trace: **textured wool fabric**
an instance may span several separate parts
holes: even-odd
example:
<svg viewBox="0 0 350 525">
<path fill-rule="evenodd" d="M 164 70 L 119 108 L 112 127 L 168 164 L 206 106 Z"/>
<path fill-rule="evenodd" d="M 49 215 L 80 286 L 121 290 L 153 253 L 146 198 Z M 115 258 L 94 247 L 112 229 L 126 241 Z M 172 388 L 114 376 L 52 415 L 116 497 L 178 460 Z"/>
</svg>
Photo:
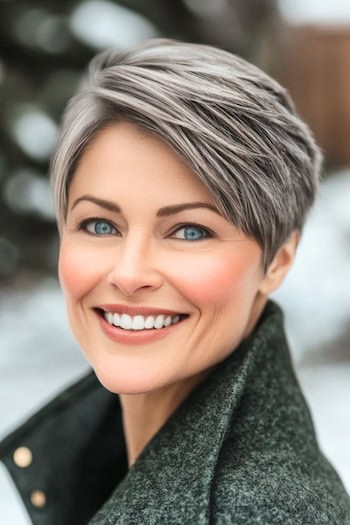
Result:
<svg viewBox="0 0 350 525">
<path fill-rule="evenodd" d="M 309 412 L 293 371 L 283 327 L 283 314 L 275 302 L 269 301 L 253 333 L 229 356 L 215 367 L 213 371 L 182 403 L 144 449 L 135 463 L 128 471 L 119 397 L 104 390 L 92 373 L 65 391 L 0 444 L 0 456 L 10 472 L 19 490 L 34 524 L 61 525 L 85 524 L 96 525 L 208 524 L 237 525 L 350 525 L 350 500 L 334 470 L 319 450 Z M 12 460 L 13 453 L 18 446 L 28 446 L 33 452 L 33 463 L 26 469 L 19 469 Z M 34 508 L 30 501 L 31 492 L 37 489 L 43 490 L 48 498 L 43 509 Z"/>
</svg>

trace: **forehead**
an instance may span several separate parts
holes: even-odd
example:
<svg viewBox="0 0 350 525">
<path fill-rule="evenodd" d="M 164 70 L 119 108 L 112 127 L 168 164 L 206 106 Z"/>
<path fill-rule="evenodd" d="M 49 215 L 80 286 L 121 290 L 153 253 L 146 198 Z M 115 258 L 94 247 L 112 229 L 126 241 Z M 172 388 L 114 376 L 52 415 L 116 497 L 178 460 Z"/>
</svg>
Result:
<svg viewBox="0 0 350 525">
<path fill-rule="evenodd" d="M 195 198 L 213 204 L 213 199 L 208 190 L 192 170 L 169 145 L 159 137 L 141 130 L 131 123 L 124 122 L 110 125 L 99 132 L 82 154 L 69 189 L 69 199 L 83 193 L 94 192 L 105 193 L 127 196 L 131 199 L 138 196 L 142 190 L 144 198 L 169 202 L 169 197 L 173 201 Z"/>
</svg>

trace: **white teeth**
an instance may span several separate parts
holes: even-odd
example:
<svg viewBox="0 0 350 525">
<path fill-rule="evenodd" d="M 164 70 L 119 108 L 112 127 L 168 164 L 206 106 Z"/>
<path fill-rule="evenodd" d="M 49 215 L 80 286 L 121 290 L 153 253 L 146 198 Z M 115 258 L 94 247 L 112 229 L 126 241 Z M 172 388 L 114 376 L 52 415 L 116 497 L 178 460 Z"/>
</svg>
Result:
<svg viewBox="0 0 350 525">
<path fill-rule="evenodd" d="M 154 326 L 157 329 L 159 329 L 163 327 L 164 317 L 166 317 L 162 314 L 157 316 L 155 321 Z"/>
<path fill-rule="evenodd" d="M 118 327 L 120 327 L 125 330 L 133 330 L 138 331 L 146 329 L 146 330 L 153 329 L 159 329 L 170 326 L 172 324 L 179 322 L 181 316 L 177 315 L 173 317 L 162 314 L 155 316 L 150 315 L 145 318 L 145 317 L 141 315 L 131 316 L 127 314 L 121 314 L 109 312 L 104 312 L 104 317 L 109 324 Z"/>
<path fill-rule="evenodd" d="M 154 322 L 155 320 L 153 316 L 148 316 L 146 319 L 144 327 L 146 328 L 144 329 L 152 329 L 154 325 Z"/>
<path fill-rule="evenodd" d="M 120 327 L 126 330 L 130 330 L 132 327 L 132 317 L 127 314 L 122 314 L 120 320 Z"/>
<path fill-rule="evenodd" d="M 164 321 L 164 323 L 163 323 L 165 327 L 169 326 L 170 325 L 172 321 L 171 320 L 171 316 L 167 316 Z"/>
<path fill-rule="evenodd" d="M 136 315 L 138 316 L 133 317 L 132 322 L 132 329 L 135 330 L 143 330 L 145 326 L 144 317 L 140 315 Z"/>
</svg>

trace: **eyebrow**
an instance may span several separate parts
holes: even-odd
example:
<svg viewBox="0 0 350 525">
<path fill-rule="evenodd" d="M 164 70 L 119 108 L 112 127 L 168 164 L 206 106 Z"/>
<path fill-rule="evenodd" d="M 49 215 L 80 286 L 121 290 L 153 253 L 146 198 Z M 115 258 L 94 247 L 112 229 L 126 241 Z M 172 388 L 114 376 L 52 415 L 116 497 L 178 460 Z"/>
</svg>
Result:
<svg viewBox="0 0 350 525">
<path fill-rule="evenodd" d="M 122 212 L 120 207 L 114 203 L 110 201 L 103 199 L 95 197 L 87 194 L 75 200 L 71 207 L 71 211 L 76 207 L 79 202 L 84 201 L 88 201 L 108 210 L 116 213 L 120 213 Z"/>
<path fill-rule="evenodd" d="M 189 203 L 185 203 L 174 205 L 170 205 L 159 209 L 157 213 L 157 217 L 163 217 L 172 215 L 188 209 L 205 208 L 210 210 L 220 215 L 222 215 L 220 211 L 213 205 L 203 202 L 191 202 Z M 121 208 L 114 202 L 92 196 L 87 194 L 82 196 L 75 200 L 75 201 L 71 207 L 71 211 L 76 207 L 79 202 L 84 201 L 88 201 L 93 203 L 112 212 L 121 214 L 122 212 Z"/>
</svg>

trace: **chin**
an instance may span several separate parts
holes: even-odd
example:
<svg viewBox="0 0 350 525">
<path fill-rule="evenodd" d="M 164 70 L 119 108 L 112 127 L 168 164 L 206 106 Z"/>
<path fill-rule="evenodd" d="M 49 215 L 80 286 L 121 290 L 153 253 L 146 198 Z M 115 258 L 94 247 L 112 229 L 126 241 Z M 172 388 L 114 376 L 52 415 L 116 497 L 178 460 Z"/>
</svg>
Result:
<svg viewBox="0 0 350 525">
<path fill-rule="evenodd" d="M 131 368 L 129 363 L 128 369 L 123 371 L 123 367 L 118 367 L 96 366 L 92 365 L 96 375 L 102 386 L 111 392 L 117 394 L 139 394 L 154 391 L 164 386 L 165 382 L 156 377 L 154 373 L 148 373 L 145 369 L 141 374 L 139 369 Z"/>
</svg>

